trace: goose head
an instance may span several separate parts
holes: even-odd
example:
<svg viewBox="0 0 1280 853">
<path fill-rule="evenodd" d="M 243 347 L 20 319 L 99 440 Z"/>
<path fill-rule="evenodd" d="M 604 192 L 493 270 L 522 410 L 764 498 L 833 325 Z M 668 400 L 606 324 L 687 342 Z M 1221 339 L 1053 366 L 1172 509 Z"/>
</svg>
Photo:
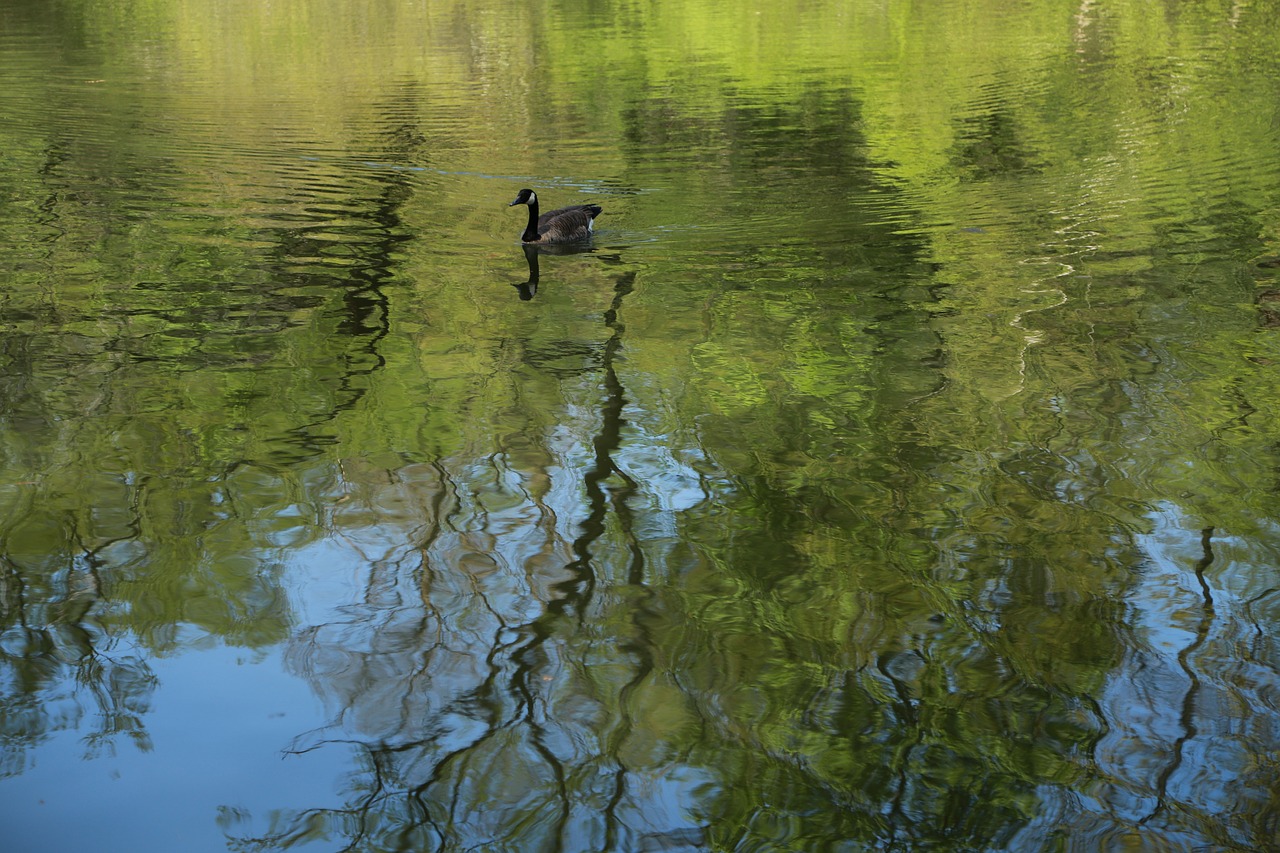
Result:
<svg viewBox="0 0 1280 853">
<path fill-rule="evenodd" d="M 507 206 L 513 206 L 521 204 L 532 205 L 537 203 L 537 197 L 535 192 L 530 189 L 526 188 L 520 190 L 516 198 Z"/>
</svg>

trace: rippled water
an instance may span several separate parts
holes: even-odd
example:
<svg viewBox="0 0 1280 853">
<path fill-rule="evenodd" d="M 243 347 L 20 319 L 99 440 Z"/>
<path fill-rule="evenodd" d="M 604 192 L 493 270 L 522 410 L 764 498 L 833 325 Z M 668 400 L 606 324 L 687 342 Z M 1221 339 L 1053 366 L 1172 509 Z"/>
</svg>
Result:
<svg viewBox="0 0 1280 853">
<path fill-rule="evenodd" d="M 570 3 L 27 3 L 0 0 L 0 732 L 0 822 L 8 850 L 1263 850 L 1276 848 L 1280 597 L 1276 470 L 1280 470 L 1280 33 L 1275 5 L 1119 4 Z M 592 201 L 604 207 L 593 242 L 552 251 L 521 248 L 524 209 L 505 206 L 526 185 L 549 206 Z"/>
</svg>

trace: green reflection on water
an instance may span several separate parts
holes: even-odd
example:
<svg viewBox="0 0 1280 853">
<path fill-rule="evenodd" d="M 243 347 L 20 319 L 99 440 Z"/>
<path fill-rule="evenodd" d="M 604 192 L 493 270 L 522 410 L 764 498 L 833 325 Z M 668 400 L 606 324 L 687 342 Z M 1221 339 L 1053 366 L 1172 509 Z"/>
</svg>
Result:
<svg viewBox="0 0 1280 853">
<path fill-rule="evenodd" d="M 192 815 L 195 835 L 262 850 L 313 844 L 362 849 L 1259 849 L 1275 838 L 1276 492 L 1277 34 L 1273 4 L 1234 8 L 1039 3 L 1013 12 L 990 5 L 606 3 L 598 4 L 70 3 L 4 9 L 3 248 L 0 457 L 4 767 L 22 837 L 55 848 L 73 838 L 22 800 L 64 731 L 100 745 L 89 757 L 127 768 L 181 760 L 147 734 L 169 688 L 153 664 L 213 644 L 285 650 L 286 669 L 322 696 L 332 720 L 278 747 L 299 763 L 351 749 L 338 800 L 295 807 L 249 781 L 236 804 L 138 785 L 137 793 Z M 594 243 L 561 253 L 522 253 L 510 197 L 528 184 L 551 206 L 590 200 L 605 207 Z"/>
</svg>

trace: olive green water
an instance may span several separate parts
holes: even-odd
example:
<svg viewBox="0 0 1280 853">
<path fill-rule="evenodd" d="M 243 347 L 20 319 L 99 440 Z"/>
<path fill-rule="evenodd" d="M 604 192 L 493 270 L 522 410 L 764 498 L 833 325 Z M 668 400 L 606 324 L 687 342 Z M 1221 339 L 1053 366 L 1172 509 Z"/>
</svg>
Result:
<svg viewBox="0 0 1280 853">
<path fill-rule="evenodd" d="M 0 0 L 0 848 L 9 851 L 862 851 L 1280 850 L 1280 5 L 1260 3 L 601 0 L 597 2 L 248 0 Z M 505 206 L 526 185 L 549 205 L 594 202 L 604 207 L 593 242 L 562 253 L 521 251 L 524 209 Z"/>
</svg>

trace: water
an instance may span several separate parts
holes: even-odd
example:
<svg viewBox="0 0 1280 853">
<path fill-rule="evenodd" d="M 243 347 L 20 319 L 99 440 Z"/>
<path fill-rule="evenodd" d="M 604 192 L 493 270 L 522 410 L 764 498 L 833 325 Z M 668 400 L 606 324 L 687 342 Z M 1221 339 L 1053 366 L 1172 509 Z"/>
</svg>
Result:
<svg viewBox="0 0 1280 853">
<path fill-rule="evenodd" d="M 1276 850 L 1280 531 L 1276 530 L 1280 268 L 1280 34 L 1272 5 L 777 3 L 112 3 L 0 4 L 0 661 L 0 818 L 7 850 L 118 850 Z M 505 206 L 526 185 L 549 206 L 592 201 L 605 208 L 592 243 L 552 253 L 521 250 L 524 209 Z"/>
</svg>

